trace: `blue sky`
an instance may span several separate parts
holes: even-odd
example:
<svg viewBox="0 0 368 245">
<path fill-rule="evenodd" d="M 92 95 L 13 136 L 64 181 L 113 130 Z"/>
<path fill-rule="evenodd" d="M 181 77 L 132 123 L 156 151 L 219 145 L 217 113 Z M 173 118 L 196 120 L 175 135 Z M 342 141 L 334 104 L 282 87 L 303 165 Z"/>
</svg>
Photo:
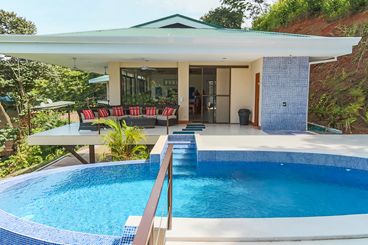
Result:
<svg viewBox="0 0 368 245">
<path fill-rule="evenodd" d="M 198 19 L 210 10 L 220 6 L 220 0 L 0 0 L 0 8 L 6 11 L 14 11 L 18 15 L 34 22 L 38 30 L 38 34 L 48 34 L 79 31 L 120 28 L 128 27 L 177 13 Z"/>
</svg>

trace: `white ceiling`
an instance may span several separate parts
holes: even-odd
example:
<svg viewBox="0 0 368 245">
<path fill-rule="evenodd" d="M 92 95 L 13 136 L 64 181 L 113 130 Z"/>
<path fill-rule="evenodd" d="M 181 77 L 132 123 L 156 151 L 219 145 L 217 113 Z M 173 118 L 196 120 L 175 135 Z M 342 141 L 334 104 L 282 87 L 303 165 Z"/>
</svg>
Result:
<svg viewBox="0 0 368 245">
<path fill-rule="evenodd" d="M 29 59 L 72 68 L 74 64 L 73 57 L 77 57 L 76 64 L 79 69 L 104 74 L 104 66 L 108 66 L 108 62 L 140 62 L 143 57 L 151 62 L 251 62 L 262 57 L 289 56 L 309 56 L 311 61 L 323 60 L 327 58 L 348 54 L 352 52 L 352 47 L 359 42 L 360 38 L 287 37 L 263 38 L 225 38 L 187 37 L 183 38 L 177 37 L 95 37 L 87 36 L 83 37 L 53 36 L 18 36 L 2 35 L 0 39 L 0 53 L 7 55 Z M 149 65 L 154 67 L 153 63 Z"/>
</svg>

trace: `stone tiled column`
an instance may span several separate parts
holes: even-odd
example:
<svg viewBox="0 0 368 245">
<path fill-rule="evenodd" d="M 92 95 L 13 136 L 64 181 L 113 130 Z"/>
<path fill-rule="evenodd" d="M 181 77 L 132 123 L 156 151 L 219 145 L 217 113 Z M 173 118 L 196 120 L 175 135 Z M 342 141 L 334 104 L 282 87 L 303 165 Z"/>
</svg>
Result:
<svg viewBox="0 0 368 245">
<path fill-rule="evenodd" d="M 307 126 L 307 118 L 309 87 L 309 57 L 265 57 L 263 60 L 262 98 L 261 106 L 262 108 L 261 114 L 262 130 L 292 130 L 305 131 Z"/>
</svg>

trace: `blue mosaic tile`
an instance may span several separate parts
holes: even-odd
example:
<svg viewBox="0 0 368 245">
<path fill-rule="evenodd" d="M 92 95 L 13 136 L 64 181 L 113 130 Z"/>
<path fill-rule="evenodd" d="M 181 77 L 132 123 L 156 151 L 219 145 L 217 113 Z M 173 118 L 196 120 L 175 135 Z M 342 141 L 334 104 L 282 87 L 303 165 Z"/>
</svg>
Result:
<svg viewBox="0 0 368 245">
<path fill-rule="evenodd" d="M 137 228 L 138 227 L 132 226 L 125 226 L 123 232 L 121 240 L 119 244 L 120 245 L 131 245 L 133 242 Z"/>
<path fill-rule="evenodd" d="M 161 154 L 150 154 L 150 162 L 153 163 L 159 163 L 161 160 Z"/>
<path fill-rule="evenodd" d="M 216 151 L 216 161 L 223 161 L 227 162 L 230 161 L 230 156 L 232 152 L 228 151 Z"/>
<path fill-rule="evenodd" d="M 309 86 L 309 57 L 264 57 L 263 62 L 262 87 L 262 101 L 261 122 L 263 130 L 292 130 L 305 131 L 307 123 L 308 94 Z M 283 102 L 286 102 L 286 107 L 283 106 Z"/>
<path fill-rule="evenodd" d="M 198 151 L 197 154 L 197 158 L 198 162 L 215 161 L 216 161 L 216 152 L 214 151 Z"/>
<path fill-rule="evenodd" d="M 363 170 L 368 170 L 368 159 L 366 158 L 328 154 L 293 152 L 262 151 L 198 151 L 198 162 L 213 162 L 217 161 L 226 162 L 274 162 L 285 163 L 304 164 L 308 164 L 328 166 L 339 167 Z"/>
</svg>

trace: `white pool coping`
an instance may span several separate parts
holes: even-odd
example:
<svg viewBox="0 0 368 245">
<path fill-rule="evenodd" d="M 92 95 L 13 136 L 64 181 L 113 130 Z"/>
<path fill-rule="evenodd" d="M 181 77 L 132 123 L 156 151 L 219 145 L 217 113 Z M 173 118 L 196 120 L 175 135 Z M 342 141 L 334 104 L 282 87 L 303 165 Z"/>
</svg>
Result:
<svg viewBox="0 0 368 245">
<path fill-rule="evenodd" d="M 337 155 L 359 157 L 364 158 L 368 158 L 368 135 L 245 135 L 233 136 L 235 135 L 225 136 L 213 135 L 209 136 L 196 134 L 197 151 L 265 151 L 288 152 L 313 153 L 322 154 L 333 154 Z"/>
<path fill-rule="evenodd" d="M 341 240 L 368 238 L 368 226 L 366 226 L 368 219 L 368 214 L 360 215 L 348 215 L 340 216 L 318 217 L 284 218 L 250 218 L 228 219 L 224 218 L 218 219 L 186 218 L 173 218 L 172 230 L 166 232 L 166 241 L 194 242 L 271 242 L 294 241 L 308 241 Z M 130 216 L 125 225 L 138 226 L 141 217 L 137 216 Z M 159 227 L 160 218 L 155 217 L 155 227 Z M 166 217 L 161 224 L 166 225 Z M 346 244 L 350 243 L 346 240 Z"/>
</svg>

